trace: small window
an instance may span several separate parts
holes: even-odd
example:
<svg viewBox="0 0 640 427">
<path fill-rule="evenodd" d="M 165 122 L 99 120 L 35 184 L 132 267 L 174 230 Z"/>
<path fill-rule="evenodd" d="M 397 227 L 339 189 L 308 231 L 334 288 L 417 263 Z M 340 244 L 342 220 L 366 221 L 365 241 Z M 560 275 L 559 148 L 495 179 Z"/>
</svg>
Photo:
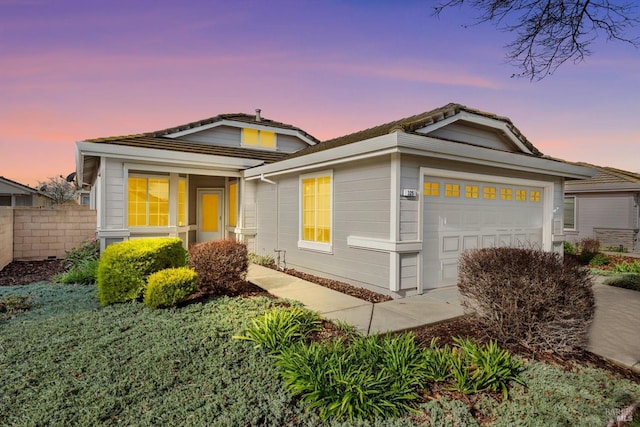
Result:
<svg viewBox="0 0 640 427">
<path fill-rule="evenodd" d="M 242 139 L 242 144 L 246 146 L 275 149 L 276 145 L 276 137 L 274 132 L 253 129 L 247 128 L 243 128 Z"/>
<path fill-rule="evenodd" d="M 427 196 L 439 196 L 439 183 L 437 182 L 425 182 L 424 185 L 424 195 Z"/>
<path fill-rule="evenodd" d="M 494 187 L 484 187 L 483 197 L 486 199 L 492 200 L 496 199 L 496 188 Z"/>
<path fill-rule="evenodd" d="M 536 190 L 532 190 L 531 192 L 530 190 L 530 201 L 535 202 L 540 202 L 541 192 Z"/>
<path fill-rule="evenodd" d="M 468 198 L 478 198 L 479 194 L 479 187 L 476 185 L 469 185 L 465 186 L 465 197 Z"/>
<path fill-rule="evenodd" d="M 458 184 L 454 184 L 449 183 L 445 184 L 445 197 L 459 197 L 460 195 L 460 185 Z"/>
<path fill-rule="evenodd" d="M 331 252 L 332 234 L 332 184 L 333 178 L 331 170 L 314 174 L 304 175 L 300 177 L 300 195 L 301 199 L 300 212 L 300 233 L 298 247 L 326 252 Z"/>
<path fill-rule="evenodd" d="M 576 228 L 576 196 L 565 196 L 564 201 L 564 229 L 575 230 Z"/>
<path fill-rule="evenodd" d="M 526 190 L 525 190 L 520 189 L 516 190 L 516 200 L 519 201 L 526 201 L 527 199 L 527 194 Z"/>
<path fill-rule="evenodd" d="M 513 193 L 511 188 L 501 188 L 500 191 L 500 196 L 501 200 L 512 200 L 513 194 L 511 193 Z"/>
</svg>

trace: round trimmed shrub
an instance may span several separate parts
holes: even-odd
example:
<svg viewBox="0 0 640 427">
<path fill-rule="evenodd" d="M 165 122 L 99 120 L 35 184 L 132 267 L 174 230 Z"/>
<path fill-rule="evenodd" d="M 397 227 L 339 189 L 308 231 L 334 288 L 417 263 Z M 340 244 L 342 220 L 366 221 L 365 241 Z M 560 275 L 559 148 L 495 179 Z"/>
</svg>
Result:
<svg viewBox="0 0 640 427">
<path fill-rule="evenodd" d="M 198 288 L 197 281 L 197 273 L 188 267 L 181 267 L 179 268 L 172 268 L 159 271 L 150 275 L 147 284 L 144 294 L 144 304 L 152 308 L 169 307 L 174 306 L 183 301 L 190 295 L 196 292 Z"/>
<path fill-rule="evenodd" d="M 248 252 L 245 244 L 232 239 L 225 239 L 213 241 L 203 242 L 192 246 L 189 251 L 189 266 L 196 271 L 198 275 L 199 291 L 205 294 L 224 294 L 226 290 L 234 288 L 245 279 L 248 267 Z"/>
<path fill-rule="evenodd" d="M 595 301 L 589 271 L 574 263 L 564 263 L 560 255 L 539 250 L 515 248 L 485 248 L 466 252 L 460 257 L 458 286 L 465 311 L 477 315 L 480 322 L 493 337 L 503 342 L 516 342 L 528 348 L 564 353 L 570 353 L 586 344 L 588 327 L 594 315 Z"/>
</svg>

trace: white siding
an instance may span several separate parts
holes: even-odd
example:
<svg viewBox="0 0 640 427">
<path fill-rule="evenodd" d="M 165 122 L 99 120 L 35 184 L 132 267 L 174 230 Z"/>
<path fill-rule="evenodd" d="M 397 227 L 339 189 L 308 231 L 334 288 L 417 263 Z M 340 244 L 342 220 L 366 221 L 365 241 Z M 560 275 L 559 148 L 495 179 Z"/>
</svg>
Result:
<svg viewBox="0 0 640 427">
<path fill-rule="evenodd" d="M 442 139 L 467 143 L 480 146 L 507 151 L 516 152 L 520 150 L 510 141 L 506 137 L 502 137 L 495 131 L 485 127 L 475 126 L 459 122 L 456 122 L 429 133 L 428 135 Z"/>
<path fill-rule="evenodd" d="M 237 147 L 241 145 L 241 130 L 242 129 L 228 126 L 221 126 L 217 127 L 190 134 L 181 137 L 178 139 L 213 145 Z"/>
<path fill-rule="evenodd" d="M 576 232 L 567 231 L 567 235 L 570 236 L 568 240 L 575 241 L 585 238 L 595 238 L 593 228 L 609 228 L 634 229 L 638 227 L 637 220 L 635 217 L 636 210 L 634 207 L 633 193 L 594 193 L 590 194 L 571 194 L 576 196 Z"/>
<path fill-rule="evenodd" d="M 115 159 L 105 158 L 104 174 L 107 176 L 102 177 L 105 184 L 105 205 L 104 207 L 105 219 L 103 223 L 107 229 L 122 229 L 127 227 L 126 216 L 125 189 L 126 187 L 123 162 Z"/>
</svg>

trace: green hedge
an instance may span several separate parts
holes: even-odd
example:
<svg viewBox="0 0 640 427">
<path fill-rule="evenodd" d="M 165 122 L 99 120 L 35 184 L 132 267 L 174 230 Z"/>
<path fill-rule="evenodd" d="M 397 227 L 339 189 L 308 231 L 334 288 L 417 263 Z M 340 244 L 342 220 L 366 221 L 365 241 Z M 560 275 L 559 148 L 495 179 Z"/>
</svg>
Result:
<svg viewBox="0 0 640 427">
<path fill-rule="evenodd" d="M 153 308 L 170 307 L 175 305 L 185 300 L 187 296 L 193 294 L 198 289 L 197 273 L 188 267 L 164 269 L 149 276 L 146 288 L 144 292 L 144 304 Z"/>
<path fill-rule="evenodd" d="M 182 267 L 186 265 L 186 251 L 182 245 L 182 241 L 178 238 L 146 238 L 126 241 L 109 245 L 104 251 L 100 259 L 97 276 L 98 296 L 101 304 L 106 305 L 140 299 L 143 294 L 148 276 L 156 272 L 167 268 Z"/>
</svg>

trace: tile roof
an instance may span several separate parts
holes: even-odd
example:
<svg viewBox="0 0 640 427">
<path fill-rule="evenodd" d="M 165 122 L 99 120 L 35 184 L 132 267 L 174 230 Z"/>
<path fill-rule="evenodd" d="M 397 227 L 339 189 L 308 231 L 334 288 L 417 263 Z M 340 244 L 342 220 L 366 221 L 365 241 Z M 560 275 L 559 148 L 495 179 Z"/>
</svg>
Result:
<svg viewBox="0 0 640 427">
<path fill-rule="evenodd" d="M 408 133 L 416 133 L 417 130 L 455 115 L 462 111 L 505 122 L 509 128 L 526 147 L 530 149 L 533 154 L 537 156 L 542 156 L 542 153 L 535 148 L 513 124 L 510 119 L 490 113 L 470 108 L 460 104 L 450 103 L 442 107 L 426 112 L 377 126 L 357 132 L 336 138 L 324 141 L 317 145 L 311 146 L 290 155 L 289 158 L 297 157 L 308 154 L 345 145 L 388 134 L 398 130 Z"/>
<path fill-rule="evenodd" d="M 266 163 L 271 163 L 282 159 L 286 157 L 288 153 L 263 150 L 250 149 L 243 147 L 239 147 L 218 146 L 207 144 L 162 137 L 145 136 L 147 134 L 113 138 L 90 140 L 91 142 L 140 148 L 155 149 L 200 154 L 242 158 L 260 160 Z"/>
<path fill-rule="evenodd" d="M 5 181 L 11 184 L 15 185 L 28 191 L 32 193 L 39 193 L 39 191 L 38 190 L 10 179 L 3 176 L 0 176 L 0 181 Z"/>
<path fill-rule="evenodd" d="M 581 162 L 577 162 L 578 165 L 589 167 L 596 170 L 596 174 L 590 179 L 568 182 L 567 185 L 592 184 L 618 184 L 623 183 L 627 184 L 629 183 L 633 184 L 637 182 L 640 186 L 640 173 L 631 172 L 609 167 L 603 167 Z"/>
</svg>

